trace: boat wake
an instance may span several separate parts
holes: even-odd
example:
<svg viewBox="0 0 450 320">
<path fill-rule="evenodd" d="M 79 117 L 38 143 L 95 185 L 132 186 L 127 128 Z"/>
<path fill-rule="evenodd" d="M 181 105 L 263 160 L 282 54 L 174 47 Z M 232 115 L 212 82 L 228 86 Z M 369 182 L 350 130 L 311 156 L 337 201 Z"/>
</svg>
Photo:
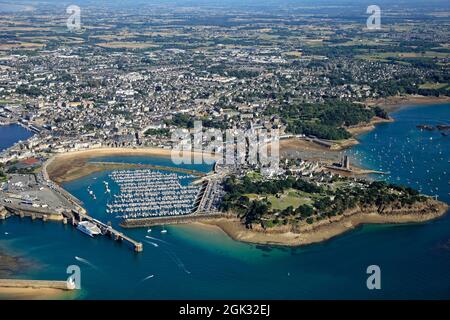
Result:
<svg viewBox="0 0 450 320">
<path fill-rule="evenodd" d="M 163 240 L 149 236 L 148 235 L 144 237 L 148 238 L 146 239 L 150 239 L 153 240 L 158 241 L 165 244 L 169 245 L 171 244 Z"/>
<path fill-rule="evenodd" d="M 184 264 L 172 250 L 166 248 L 164 251 L 175 264 L 182 270 L 188 274 L 190 274 L 192 273 L 188 270 L 187 269 Z M 163 240 L 146 235 L 145 238 L 155 240 L 165 244 L 169 245 L 171 244 Z M 153 242 L 146 240 L 144 241 L 156 247 L 160 246 L 159 245 Z"/>
<path fill-rule="evenodd" d="M 76 256 L 75 257 L 76 260 L 85 264 L 96 270 L 98 270 L 98 267 L 97 267 L 89 261 L 83 258 Z"/>
<path fill-rule="evenodd" d="M 184 264 L 178 257 L 175 253 L 169 250 L 165 250 L 165 252 L 175 263 L 178 267 L 186 273 L 189 274 L 191 274 L 192 273 L 188 270 L 187 269 Z"/>
<path fill-rule="evenodd" d="M 141 282 L 143 282 L 150 279 L 154 277 L 154 275 L 149 275 L 149 276 L 141 280 Z"/>
<path fill-rule="evenodd" d="M 154 247 L 158 247 L 160 246 L 156 243 L 152 242 L 146 240 L 145 242 L 154 246 Z"/>
</svg>

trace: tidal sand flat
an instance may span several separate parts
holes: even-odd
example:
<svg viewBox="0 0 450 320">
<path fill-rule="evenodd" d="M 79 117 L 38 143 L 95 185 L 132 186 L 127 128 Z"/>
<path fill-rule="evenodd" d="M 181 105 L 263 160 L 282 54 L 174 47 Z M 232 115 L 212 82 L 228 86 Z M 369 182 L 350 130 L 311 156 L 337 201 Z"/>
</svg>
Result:
<svg viewBox="0 0 450 320">
<path fill-rule="evenodd" d="M 28 287 L 18 288 L 4 287 L 0 287 L 0 299 L 7 300 L 64 300 L 73 298 L 73 294 L 59 289 L 45 288 L 32 288 Z"/>
<path fill-rule="evenodd" d="M 172 151 L 167 149 L 157 148 L 143 148 L 139 149 L 121 148 L 102 148 L 97 149 L 78 151 L 57 155 L 50 160 L 46 168 L 50 178 L 57 183 L 69 182 L 84 177 L 93 173 L 109 170 L 115 170 L 134 169 L 146 166 L 133 163 L 90 163 L 89 160 L 101 157 L 134 157 L 138 156 L 161 157 L 171 160 Z M 203 157 L 214 158 L 211 154 L 201 154 Z M 173 163 L 168 162 L 166 167 L 170 166 L 175 167 Z M 199 156 L 199 153 L 194 152 L 190 154 Z"/>
</svg>

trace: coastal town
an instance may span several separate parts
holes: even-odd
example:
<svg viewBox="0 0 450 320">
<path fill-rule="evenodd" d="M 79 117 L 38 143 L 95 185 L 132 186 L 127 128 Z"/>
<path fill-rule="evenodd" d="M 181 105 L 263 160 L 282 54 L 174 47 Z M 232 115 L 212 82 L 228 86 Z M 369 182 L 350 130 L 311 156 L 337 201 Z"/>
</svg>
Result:
<svg viewBox="0 0 450 320">
<path fill-rule="evenodd" d="M 51 180 L 46 170 L 55 155 L 71 152 L 109 148 L 123 148 L 131 150 L 153 148 L 172 150 L 179 141 L 172 135 L 175 129 L 188 129 L 193 133 L 194 122 L 200 120 L 205 129 L 238 130 L 276 130 L 282 142 L 296 141 L 324 150 L 340 150 L 352 145 L 357 128 L 391 120 L 386 112 L 376 102 L 393 95 L 409 94 L 448 97 L 448 54 L 443 48 L 449 37 L 448 29 L 437 23 L 427 28 L 434 28 L 433 38 L 409 26 L 407 32 L 402 31 L 402 21 L 376 32 L 368 32 L 356 24 L 338 20 L 336 32 L 321 26 L 321 17 L 307 19 L 311 30 L 294 27 L 285 30 L 275 20 L 258 24 L 251 18 L 241 24 L 222 27 L 218 38 L 219 27 L 205 28 L 200 21 L 192 26 L 153 25 L 146 30 L 129 23 L 126 35 L 119 24 L 96 30 L 104 21 L 89 11 L 84 18 L 84 28 L 78 33 L 47 28 L 36 42 L 27 46 L 19 44 L 45 20 L 37 14 L 32 26 L 26 26 L 27 17 L 21 15 L 23 32 L 17 33 L 18 27 L 6 27 L 0 61 L 0 124 L 18 124 L 33 132 L 33 136 L 3 151 L 0 155 L 4 173 L 2 206 L 10 210 L 40 212 L 46 219 L 80 211 L 81 203 Z M 217 165 L 210 179 L 203 178 L 203 187 L 174 192 L 177 178 L 156 193 L 147 185 L 134 181 L 134 186 L 150 190 L 137 198 L 135 193 L 122 194 L 110 205 L 110 210 L 126 220 L 125 225 L 143 225 L 128 220 L 135 218 L 150 220 L 148 216 L 160 217 L 177 215 L 186 216 L 198 211 L 215 214 L 221 211 L 224 181 L 231 176 L 248 177 L 250 173 L 268 181 L 297 175 L 318 185 L 341 179 L 358 182 L 358 175 L 372 173 L 350 166 L 350 158 L 341 152 L 332 159 L 311 159 L 301 149 L 286 151 L 282 143 L 283 163 L 268 168 L 259 161 L 249 163 L 247 158 L 234 165 Z M 380 48 L 388 47 L 383 58 L 370 54 L 374 47 Z M 419 38 L 426 47 L 431 43 L 440 48 L 433 51 L 416 46 Z M 210 141 L 204 138 L 196 144 L 201 149 L 205 149 Z M 54 8 L 55 17 L 49 22 L 57 27 L 60 18 Z M 142 183 L 149 181 L 154 173 L 148 170 Z M 196 41 L 192 44 L 182 44 L 187 35 Z M 303 195 L 293 202 L 303 203 L 308 197 Z M 359 54 L 354 56 L 348 48 L 358 48 Z M 253 143 L 249 138 L 244 147 L 248 150 Z M 403 46 L 395 48 L 394 42 L 400 39 Z M 52 38 L 66 39 L 58 45 Z M 219 155 L 225 152 L 224 148 L 214 151 Z M 8 14 L 1 17 L 7 25 Z M 447 85 L 433 86 L 428 83 L 441 83 Z M 2 209 L 2 218 L 6 217 L 6 209 Z M 172 17 L 183 17 L 175 11 Z M 216 197 L 212 202 L 203 198 Z M 137 15 L 135 25 L 141 25 Z M 106 171 L 112 165 L 103 164 Z M 419 20 L 417 26 L 425 25 Z"/>
<path fill-rule="evenodd" d="M 410 186 L 382 180 L 388 171 L 367 168 L 353 158 L 350 148 L 358 144 L 360 135 L 395 121 L 390 112 L 402 105 L 450 103 L 450 33 L 448 17 L 432 12 L 427 15 L 407 13 L 394 6 L 385 11 L 387 23 L 377 30 L 367 30 L 365 12 L 351 6 L 351 14 L 333 14 L 333 8 L 303 13 L 294 9 L 287 18 L 285 9 L 273 11 L 202 9 L 151 7 L 127 7 L 119 14 L 114 9 L 87 4 L 83 11 L 81 28 L 75 32 L 65 27 L 67 16 L 64 5 L 44 3 L 33 10 L 0 11 L 0 127 L 21 126 L 30 136 L 0 150 L 0 223 L 15 218 L 67 224 L 94 238 L 105 236 L 128 245 L 138 255 L 148 245 L 159 246 L 150 235 L 152 227 L 159 226 L 163 235 L 168 225 L 195 224 L 214 225 L 236 240 L 262 245 L 296 246 L 322 242 L 367 223 L 373 224 L 423 222 L 442 217 L 448 210 L 448 205 L 434 194 L 422 192 Z M 423 121 L 409 129 L 447 138 L 450 126 L 446 119 L 438 123 Z M 67 184 L 91 178 L 82 191 L 87 200 L 83 200 L 67 190 Z M 127 236 L 131 229 L 149 230 L 145 240 Z M 166 159 L 151 163 L 144 159 Z M 180 151 L 187 152 L 187 158 L 180 157 Z"/>
</svg>

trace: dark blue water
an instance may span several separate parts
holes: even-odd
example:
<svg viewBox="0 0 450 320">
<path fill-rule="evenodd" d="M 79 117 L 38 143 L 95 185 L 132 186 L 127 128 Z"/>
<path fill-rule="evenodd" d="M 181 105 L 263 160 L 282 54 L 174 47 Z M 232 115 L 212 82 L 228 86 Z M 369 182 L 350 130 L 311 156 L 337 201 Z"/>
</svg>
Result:
<svg viewBox="0 0 450 320">
<path fill-rule="evenodd" d="M 11 124 L 13 125 L 0 126 L 0 152 L 16 143 L 16 142 L 25 140 L 32 136 L 33 134 L 31 131 L 27 130 L 19 125 L 15 124 Z"/>
<path fill-rule="evenodd" d="M 67 265 L 76 264 L 82 268 L 82 290 L 75 298 L 98 299 L 114 298 L 137 299 L 219 299 L 245 299 L 256 298 L 279 299 L 340 299 L 349 298 L 372 299 L 423 299 L 450 298 L 450 214 L 438 220 L 423 224 L 365 226 L 323 243 L 300 248 L 290 248 L 252 245 L 234 241 L 221 232 L 187 226 L 168 227 L 168 234 L 160 234 L 160 228 L 153 228 L 151 233 L 141 229 L 126 230 L 127 234 L 145 243 L 144 253 L 135 254 L 124 245 L 106 238 L 92 239 L 67 226 L 56 223 L 31 222 L 14 218 L 0 224 L 0 237 L 2 245 L 17 253 L 32 258 L 38 266 L 24 274 L 23 278 L 50 279 L 65 279 Z M 405 109 L 395 114 L 396 122 L 380 126 L 374 131 L 361 137 L 362 143 L 352 151 L 359 160 L 372 168 L 390 171 L 390 175 L 384 178 L 401 183 L 417 183 L 424 193 L 439 194 L 441 199 L 449 201 L 448 175 L 450 154 L 450 141 L 437 133 L 421 132 L 415 128 L 415 124 L 444 122 L 450 120 L 450 105 Z M 114 218 L 106 214 L 104 205 L 108 199 L 102 181 L 107 178 L 107 173 L 98 173 L 66 185 L 67 189 L 83 201 L 90 214 L 115 224 Z M 372 292 L 366 288 L 366 267 L 373 264 L 380 265 L 382 290 Z M 163 158 L 135 158 L 136 162 L 171 163 Z M 92 200 L 86 190 L 89 185 L 96 194 L 97 201 Z M 75 256 L 85 259 L 89 264 L 76 260 Z M 146 234 L 158 239 L 145 239 Z M 414 170 L 409 164 L 413 158 Z M 144 281 L 150 274 L 155 276 Z M 106 158 L 116 161 L 120 158 Z"/>
</svg>

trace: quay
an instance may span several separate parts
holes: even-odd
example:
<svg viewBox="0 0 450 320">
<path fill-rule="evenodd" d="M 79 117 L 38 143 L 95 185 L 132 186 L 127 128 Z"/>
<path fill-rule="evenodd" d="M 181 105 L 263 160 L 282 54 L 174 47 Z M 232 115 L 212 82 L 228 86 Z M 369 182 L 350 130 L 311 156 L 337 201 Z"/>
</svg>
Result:
<svg viewBox="0 0 450 320">
<path fill-rule="evenodd" d="M 102 235 L 107 235 L 116 241 L 120 241 L 125 242 L 131 245 L 135 252 L 143 252 L 143 244 L 125 235 L 119 231 L 106 224 L 83 213 L 78 212 L 74 210 L 72 212 L 68 211 L 64 211 L 61 213 L 55 213 L 36 208 L 29 208 L 25 209 L 17 207 L 13 205 L 8 205 L 0 209 L 0 220 L 4 220 L 12 214 L 20 217 L 21 218 L 29 217 L 33 220 L 41 220 L 45 222 L 50 220 L 57 221 L 61 221 L 65 224 L 70 222 L 73 226 L 77 226 L 80 221 L 88 221 L 96 225 L 102 231 Z"/>
<path fill-rule="evenodd" d="M 108 166 L 113 167 L 117 167 L 114 169 L 146 169 L 157 170 L 189 174 L 199 177 L 204 177 L 208 174 L 199 171 L 177 167 L 164 166 L 160 165 L 144 164 L 135 164 L 116 162 L 100 162 L 92 161 L 88 163 L 90 164 L 108 167 Z"/>
<path fill-rule="evenodd" d="M 19 206 L 12 204 L 8 204 L 10 205 L 5 205 L 4 210 L 0 210 L 0 220 L 4 220 L 11 215 L 16 215 L 22 218 L 29 217 L 33 220 L 39 219 L 45 222 L 49 220 L 57 221 L 61 221 L 64 219 L 60 213 L 53 212 L 48 210 L 44 210 L 39 208 L 27 208 L 25 209 Z"/>
<path fill-rule="evenodd" d="M 211 212 L 212 213 L 194 214 L 186 215 L 182 216 L 170 217 L 146 218 L 138 219 L 125 219 L 120 225 L 121 227 L 126 228 L 137 228 L 157 226 L 166 225 L 189 224 L 190 223 L 206 221 L 215 219 L 233 217 L 229 213 Z"/>
<path fill-rule="evenodd" d="M 113 228 L 113 227 L 102 222 L 85 214 L 74 211 L 70 213 L 65 213 L 65 224 L 69 221 L 75 226 L 77 226 L 79 222 L 84 221 L 88 221 L 96 225 L 101 231 L 102 235 L 106 235 L 110 236 L 113 240 L 117 241 L 121 241 L 129 244 L 133 248 L 135 252 L 143 252 L 143 244 L 127 236 L 121 232 Z"/>
</svg>

